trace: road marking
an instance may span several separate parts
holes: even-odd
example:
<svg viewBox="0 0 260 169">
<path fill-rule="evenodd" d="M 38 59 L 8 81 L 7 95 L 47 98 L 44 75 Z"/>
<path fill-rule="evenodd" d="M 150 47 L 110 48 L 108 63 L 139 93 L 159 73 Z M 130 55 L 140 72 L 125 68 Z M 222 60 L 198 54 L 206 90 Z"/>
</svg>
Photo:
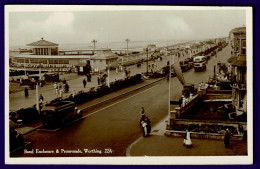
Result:
<svg viewBox="0 0 260 169">
<path fill-rule="evenodd" d="M 66 126 L 68 126 L 78 121 L 83 119 L 96 113 L 103 110 L 115 105 L 122 102 L 132 98 L 138 95 L 154 88 L 160 85 L 156 85 L 152 87 L 143 91 L 132 96 L 117 102 L 107 106 L 103 108 L 91 113 L 84 116 L 80 118 L 70 122 L 65 125 Z M 59 130 L 65 126 L 63 126 L 55 129 L 36 129 L 38 130 L 49 131 L 54 132 Z"/>
<path fill-rule="evenodd" d="M 132 96 L 117 102 L 107 106 L 103 108 L 91 113 L 80 118 L 72 122 L 75 122 L 85 118 L 94 114 L 98 112 L 113 106 L 117 104 L 132 98 L 138 95 L 154 88 L 160 85 L 156 85 L 152 87 L 143 91 Z"/>
</svg>

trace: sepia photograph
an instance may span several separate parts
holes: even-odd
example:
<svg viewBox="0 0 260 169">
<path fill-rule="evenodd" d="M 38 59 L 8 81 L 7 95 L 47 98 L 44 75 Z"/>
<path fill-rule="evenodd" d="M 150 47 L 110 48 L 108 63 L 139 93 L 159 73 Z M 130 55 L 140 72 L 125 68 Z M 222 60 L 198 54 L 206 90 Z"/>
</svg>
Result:
<svg viewBox="0 0 260 169">
<path fill-rule="evenodd" d="M 173 164 L 253 164 L 253 37 L 252 7 L 184 6 L 157 6 L 69 5 L 5 5 L 5 164 Z"/>
</svg>

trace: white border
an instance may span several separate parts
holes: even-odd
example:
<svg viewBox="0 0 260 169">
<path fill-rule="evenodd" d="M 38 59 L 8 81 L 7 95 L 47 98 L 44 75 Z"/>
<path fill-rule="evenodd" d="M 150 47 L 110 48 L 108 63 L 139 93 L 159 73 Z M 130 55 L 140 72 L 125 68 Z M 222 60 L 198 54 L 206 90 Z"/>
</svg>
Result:
<svg viewBox="0 0 260 169">
<path fill-rule="evenodd" d="M 5 144 L 5 163 L 8 164 L 121 164 L 126 165 L 139 164 L 160 165 L 158 164 L 169 165 L 176 165 L 199 164 L 253 164 L 253 63 L 253 57 L 252 52 L 253 46 L 252 31 L 253 33 L 252 23 L 252 7 L 202 7 L 180 6 L 107 6 L 103 5 L 99 6 L 95 5 L 91 6 L 75 5 L 6 5 L 5 8 L 5 90 Z M 9 126 L 8 120 L 9 104 L 9 58 L 9 12 L 31 12 L 62 11 L 94 11 L 139 10 L 210 10 L 246 10 L 247 48 L 247 104 L 248 120 L 247 124 L 248 128 L 248 156 L 202 156 L 186 157 L 180 156 L 176 157 L 55 157 L 47 158 L 43 157 L 39 158 L 9 158 L 9 131 L 8 133 Z"/>
</svg>

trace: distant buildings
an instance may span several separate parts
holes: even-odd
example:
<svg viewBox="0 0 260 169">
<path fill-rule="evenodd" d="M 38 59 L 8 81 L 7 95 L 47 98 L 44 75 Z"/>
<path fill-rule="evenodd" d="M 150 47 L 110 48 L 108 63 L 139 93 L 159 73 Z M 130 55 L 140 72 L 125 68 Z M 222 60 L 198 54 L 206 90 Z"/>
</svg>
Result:
<svg viewBox="0 0 260 169">
<path fill-rule="evenodd" d="M 246 58 L 247 54 L 246 49 L 246 27 L 240 27 L 232 30 L 231 30 L 229 35 L 230 41 L 232 47 L 231 56 L 228 61 L 231 64 L 232 68 L 232 80 L 233 78 L 232 87 L 232 97 L 233 95 L 232 105 L 236 108 L 236 112 L 238 116 L 239 115 L 247 112 L 247 69 Z"/>
<path fill-rule="evenodd" d="M 60 71 L 64 72 L 73 70 L 84 71 L 80 73 L 82 74 L 87 73 L 91 70 L 87 70 L 86 67 L 92 69 L 93 73 L 95 71 L 105 70 L 108 66 L 112 68 L 118 66 L 117 59 L 117 55 L 113 53 L 110 49 L 102 49 L 96 50 L 96 54 L 93 56 L 93 50 L 63 50 L 59 51 L 59 45 L 55 43 L 47 41 L 43 39 L 26 45 L 32 49 L 24 52 L 10 56 L 10 68 L 15 69 L 37 70 L 41 67 L 42 71 Z"/>
</svg>

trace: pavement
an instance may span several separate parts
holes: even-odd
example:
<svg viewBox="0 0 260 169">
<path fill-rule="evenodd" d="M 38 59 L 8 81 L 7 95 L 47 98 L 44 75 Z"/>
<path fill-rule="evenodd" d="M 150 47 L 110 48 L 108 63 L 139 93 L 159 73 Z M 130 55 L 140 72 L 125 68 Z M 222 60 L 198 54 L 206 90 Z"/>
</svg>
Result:
<svg viewBox="0 0 260 169">
<path fill-rule="evenodd" d="M 223 140 L 198 139 L 192 139 L 192 148 L 188 148 L 183 145 L 183 138 L 169 135 L 165 135 L 167 117 L 166 117 L 153 127 L 149 136 L 145 137 L 140 137 L 128 147 L 126 152 L 126 156 L 235 156 L 233 155 L 240 156 L 246 156 L 248 151 L 247 150 L 247 141 L 231 141 L 230 146 L 226 148 Z"/>
</svg>

